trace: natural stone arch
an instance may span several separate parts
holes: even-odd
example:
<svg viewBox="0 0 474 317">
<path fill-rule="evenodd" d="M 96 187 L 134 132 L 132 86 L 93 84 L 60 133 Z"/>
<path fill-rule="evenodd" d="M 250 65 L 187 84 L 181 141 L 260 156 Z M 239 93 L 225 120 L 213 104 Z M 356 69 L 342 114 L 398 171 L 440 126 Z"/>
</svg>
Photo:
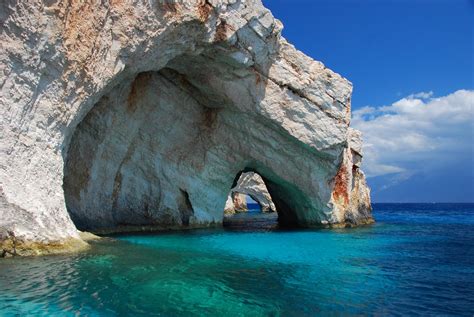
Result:
<svg viewBox="0 0 474 317">
<path fill-rule="evenodd" d="M 278 214 L 278 221 L 281 227 L 289 227 L 313 225 L 322 223 L 320 217 L 324 217 L 317 208 L 316 210 L 304 193 L 294 184 L 288 182 L 283 179 L 275 172 L 259 163 L 253 162 L 239 172 L 233 182 L 232 188 L 236 188 L 239 181 L 243 175 L 259 174 L 274 203 L 274 207 Z M 308 220 L 307 218 L 310 214 L 315 218 Z M 244 189 L 242 191 L 246 193 Z"/>
<path fill-rule="evenodd" d="M 271 147 L 260 134 L 265 133 L 277 138 L 279 143 L 288 142 L 288 146 L 296 149 L 296 145 L 284 135 L 280 136 L 274 127 L 261 127 L 248 142 L 242 142 L 243 138 L 230 138 L 227 131 L 242 135 L 247 134 L 251 127 L 258 124 L 259 114 L 254 118 L 246 118 L 250 102 L 258 104 L 266 95 L 254 82 L 256 74 L 245 65 L 238 65 L 226 51 L 213 48 L 198 55 L 182 55 L 169 62 L 166 67 L 158 71 L 142 73 L 119 84 L 102 97 L 78 126 L 72 139 L 65 167 L 64 187 L 67 206 L 72 217 L 79 229 L 98 231 L 133 230 L 133 225 L 140 229 L 144 226 L 204 226 L 222 223 L 224 193 L 234 164 L 229 158 L 247 166 L 244 170 L 260 169 L 269 175 L 273 181 L 268 181 L 276 195 L 281 210 L 279 220 L 284 225 L 306 225 L 319 222 L 323 216 L 319 215 L 319 209 L 311 211 L 319 217 L 308 221 L 311 205 L 295 184 L 288 183 L 283 177 L 284 170 L 276 172 L 278 166 L 264 166 L 256 163 L 261 157 L 262 152 L 276 158 L 283 155 Z M 247 86 L 249 97 L 242 103 L 243 92 L 235 100 L 228 98 L 227 87 L 214 86 L 239 79 L 231 76 L 238 70 L 241 84 Z M 281 160 L 287 161 L 292 158 L 288 152 Z"/>
<path fill-rule="evenodd" d="M 287 198 L 275 204 L 285 210 L 293 209 L 297 225 L 326 225 L 336 226 L 371 222 L 369 194 L 359 165 L 360 149 L 360 136 L 349 128 L 351 86 L 349 82 L 298 51 L 280 36 L 281 25 L 259 1 L 191 2 L 163 6 L 158 2 L 104 2 L 93 5 L 81 2 L 61 3 L 45 3 L 29 1 L 2 3 L 1 64 L 5 66 L 0 98 L 2 113 L 1 167 L 0 242 L 9 249 L 14 241 L 19 254 L 60 252 L 83 246 L 76 229 L 67 212 L 63 189 L 63 173 L 78 125 L 119 88 L 170 71 L 178 82 L 181 74 L 191 80 L 190 93 L 200 103 L 199 91 L 208 102 L 204 126 L 213 129 L 216 122 L 237 130 L 222 135 L 220 140 L 202 139 L 214 146 L 206 158 L 225 157 L 229 164 L 203 167 L 195 178 L 211 179 L 214 183 L 212 193 L 197 188 L 195 192 L 184 187 L 175 192 L 177 208 L 186 209 L 190 201 L 195 215 L 209 223 L 219 222 L 220 217 L 215 210 L 222 211 L 233 175 L 246 167 L 254 168 L 265 176 L 267 185 L 277 196 Z M 247 122 L 252 129 L 238 128 L 240 120 Z M 179 218 L 182 225 L 187 222 L 185 215 Z M 233 68 L 232 76 L 228 77 L 227 67 Z M 226 71 L 218 71 L 222 65 L 227 65 Z M 227 176 L 214 179 L 213 174 Z M 191 163 L 199 165 L 197 157 Z M 193 222 L 188 209 L 189 223 Z M 220 92 L 217 96 L 206 92 Z M 231 142 L 235 138 L 243 142 Z"/>
<path fill-rule="evenodd" d="M 241 211 L 247 211 L 247 206 L 246 201 L 244 201 L 246 194 L 253 199 L 260 207 L 262 212 L 272 212 L 276 211 L 275 206 L 263 180 L 258 173 L 250 172 L 245 173 L 240 173 L 237 183 L 233 186 L 226 202 L 225 211 L 226 214 L 232 214 Z"/>
<path fill-rule="evenodd" d="M 285 171 L 278 171 L 278 173 L 258 162 L 251 162 L 243 169 L 242 173 L 251 172 L 259 174 L 262 178 L 275 205 L 276 210 L 278 214 L 278 221 L 281 226 L 286 227 L 304 227 L 314 225 L 320 225 L 325 219 L 323 209 L 316 205 L 318 202 L 311 201 L 310 196 L 306 194 L 303 190 L 298 187 L 297 183 L 290 182 L 284 179 L 281 175 L 285 175 Z"/>
</svg>

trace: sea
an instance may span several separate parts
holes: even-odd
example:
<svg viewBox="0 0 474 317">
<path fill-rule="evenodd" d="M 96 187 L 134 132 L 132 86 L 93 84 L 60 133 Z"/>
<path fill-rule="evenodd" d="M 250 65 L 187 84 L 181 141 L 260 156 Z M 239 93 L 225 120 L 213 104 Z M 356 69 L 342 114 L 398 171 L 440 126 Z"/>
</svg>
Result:
<svg viewBox="0 0 474 317">
<path fill-rule="evenodd" d="M 19 257 L 0 259 L 0 316 L 316 316 L 474 316 L 474 204 L 437 203 L 433 204 L 372 204 L 376 224 L 357 228 L 337 229 L 307 229 L 289 230 L 278 228 L 275 214 L 263 214 L 256 210 L 227 219 L 225 228 L 165 232 L 149 234 L 126 234 L 111 236 L 94 243 L 91 250 L 80 254 L 23 258 Z"/>
</svg>

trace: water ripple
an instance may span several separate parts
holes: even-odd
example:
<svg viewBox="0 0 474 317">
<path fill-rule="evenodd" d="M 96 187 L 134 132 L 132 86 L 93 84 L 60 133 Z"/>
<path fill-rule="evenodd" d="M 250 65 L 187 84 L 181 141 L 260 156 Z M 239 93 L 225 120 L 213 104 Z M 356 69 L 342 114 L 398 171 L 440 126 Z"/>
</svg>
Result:
<svg viewBox="0 0 474 317">
<path fill-rule="evenodd" d="M 138 316 L 303 316 L 326 315 L 383 315 L 418 316 L 435 315 L 472 316 L 474 312 L 474 206 L 390 205 L 375 205 L 376 225 L 357 229 L 284 231 L 273 228 L 268 230 L 204 230 L 166 234 L 121 236 L 114 240 L 105 240 L 94 245 L 91 251 L 80 255 L 33 258 L 13 258 L 0 261 L 0 315 L 66 316 L 70 315 L 109 316 L 133 315 Z"/>
</svg>

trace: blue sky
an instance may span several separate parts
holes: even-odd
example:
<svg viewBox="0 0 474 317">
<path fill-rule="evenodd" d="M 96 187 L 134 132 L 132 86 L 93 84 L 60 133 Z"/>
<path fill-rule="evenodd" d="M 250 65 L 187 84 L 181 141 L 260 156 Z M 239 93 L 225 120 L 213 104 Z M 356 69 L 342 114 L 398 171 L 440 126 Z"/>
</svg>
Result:
<svg viewBox="0 0 474 317">
<path fill-rule="evenodd" d="M 299 49 L 350 80 L 354 86 L 352 105 L 354 126 L 363 131 L 366 144 L 364 165 L 372 191 L 372 198 L 376 202 L 474 202 L 474 148 L 473 115 L 474 92 L 473 74 L 474 52 L 474 1 L 460 0 L 263 0 L 265 4 L 284 25 L 283 35 Z"/>
</svg>

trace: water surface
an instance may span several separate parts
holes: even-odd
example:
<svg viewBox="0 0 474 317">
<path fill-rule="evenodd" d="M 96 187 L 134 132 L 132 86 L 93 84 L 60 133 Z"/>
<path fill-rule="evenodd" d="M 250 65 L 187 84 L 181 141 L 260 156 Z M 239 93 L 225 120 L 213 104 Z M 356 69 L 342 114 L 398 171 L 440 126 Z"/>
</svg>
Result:
<svg viewBox="0 0 474 317">
<path fill-rule="evenodd" d="M 330 230 L 302 230 L 290 231 L 252 228 L 244 231 L 233 229 L 198 230 L 148 235 L 122 235 L 96 243 L 91 251 L 77 255 L 30 258 L 13 258 L 0 260 L 0 316 L 29 315 L 60 316 L 74 315 L 105 316 L 148 316 L 152 315 L 169 316 L 303 316 L 326 315 L 440 315 L 472 316 L 474 312 L 474 204 L 374 204 L 374 213 L 377 223 L 371 226 L 352 229 Z"/>
</svg>

